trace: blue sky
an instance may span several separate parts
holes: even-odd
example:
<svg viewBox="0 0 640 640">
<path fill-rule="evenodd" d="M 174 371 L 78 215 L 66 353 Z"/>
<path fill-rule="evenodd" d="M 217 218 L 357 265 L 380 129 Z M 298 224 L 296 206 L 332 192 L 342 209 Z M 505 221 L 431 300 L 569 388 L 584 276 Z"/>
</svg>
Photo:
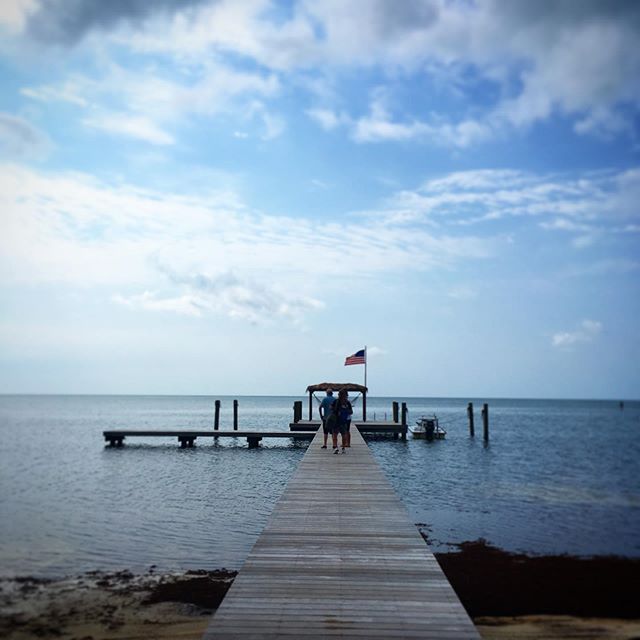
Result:
<svg viewBox="0 0 640 640">
<path fill-rule="evenodd" d="M 311 383 L 327 380 L 362 381 L 362 367 L 343 367 L 344 357 L 368 345 L 368 382 L 373 395 L 639 398 L 640 241 L 640 5 L 636 2 L 383 0 L 270 2 L 266 0 L 133 0 L 109 3 L 85 0 L 5 0 L 0 7 L 0 392 L 70 393 L 299 394 Z"/>
</svg>

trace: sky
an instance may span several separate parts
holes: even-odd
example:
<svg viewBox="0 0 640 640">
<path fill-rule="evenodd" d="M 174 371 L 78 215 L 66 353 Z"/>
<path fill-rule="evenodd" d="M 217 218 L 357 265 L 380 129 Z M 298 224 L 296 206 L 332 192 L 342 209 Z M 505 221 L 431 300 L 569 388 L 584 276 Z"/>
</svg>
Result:
<svg viewBox="0 0 640 640">
<path fill-rule="evenodd" d="M 302 395 L 307 385 L 324 381 L 363 382 L 364 366 L 344 366 L 345 357 L 368 346 L 367 382 L 372 396 L 512 397 L 640 399 L 640 3 L 634 1 L 560 0 L 291 0 L 1 0 L 0 19 L 0 393 L 231 394 Z"/>
</svg>

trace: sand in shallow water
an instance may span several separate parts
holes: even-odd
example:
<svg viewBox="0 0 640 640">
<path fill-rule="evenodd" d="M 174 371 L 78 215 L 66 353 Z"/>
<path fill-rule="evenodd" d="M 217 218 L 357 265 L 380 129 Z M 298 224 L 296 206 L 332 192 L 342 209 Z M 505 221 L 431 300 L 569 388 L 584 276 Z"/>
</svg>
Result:
<svg viewBox="0 0 640 640">
<path fill-rule="evenodd" d="M 490 617 L 478 618 L 474 621 L 484 640 L 507 640 L 511 639 L 534 640 L 557 640 L 572 639 L 595 640 L 632 640 L 640 638 L 640 621 L 632 620 L 589 618 L 580 618 L 568 616 L 521 616 L 517 617 Z"/>
</svg>

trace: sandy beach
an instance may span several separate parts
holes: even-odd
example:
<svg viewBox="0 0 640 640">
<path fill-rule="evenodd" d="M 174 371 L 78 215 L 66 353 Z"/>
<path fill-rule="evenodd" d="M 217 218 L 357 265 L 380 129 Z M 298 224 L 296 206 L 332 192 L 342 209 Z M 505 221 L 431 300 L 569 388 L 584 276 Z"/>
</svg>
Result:
<svg viewBox="0 0 640 640">
<path fill-rule="evenodd" d="M 505 552 L 479 541 L 462 544 L 457 552 L 436 554 L 437 558 L 484 638 L 502 640 L 509 638 L 540 639 L 579 638 L 609 640 L 630 640 L 640 637 L 640 615 L 637 602 L 637 580 L 640 573 L 640 560 L 613 557 L 581 558 L 566 556 L 530 556 Z M 97 571 L 57 580 L 29 578 L 4 579 L 0 581 L 0 636 L 12 640 L 25 640 L 33 638 L 55 638 L 65 640 L 110 640 L 168 638 L 194 639 L 201 637 L 211 617 L 233 580 L 235 572 L 225 570 L 159 573 L 152 566 L 147 573 L 137 575 L 127 571 L 106 573 Z"/>
<path fill-rule="evenodd" d="M 111 573 L 93 571 L 76 577 L 57 580 L 42 580 L 31 578 L 7 579 L 0 581 L 0 637 L 21 640 L 31 638 L 52 638 L 84 640 L 151 638 L 200 638 L 212 613 L 218 606 L 232 582 L 236 572 L 226 571 L 191 571 L 183 573 L 158 574 L 152 567 L 147 574 L 135 575 L 127 571 Z"/>
</svg>

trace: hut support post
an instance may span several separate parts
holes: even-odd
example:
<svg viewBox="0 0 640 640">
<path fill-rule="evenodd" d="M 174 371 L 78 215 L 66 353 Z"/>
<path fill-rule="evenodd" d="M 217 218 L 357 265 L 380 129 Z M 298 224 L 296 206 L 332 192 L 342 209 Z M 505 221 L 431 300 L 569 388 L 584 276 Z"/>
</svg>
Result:
<svg viewBox="0 0 640 640">
<path fill-rule="evenodd" d="M 367 395 L 366 391 L 364 392 L 363 393 L 363 410 L 362 408 L 363 414 L 363 421 L 366 422 L 367 418 L 367 402 L 366 404 L 367 399 Z"/>
<path fill-rule="evenodd" d="M 312 408 L 313 410 L 312 399 L 313 394 L 310 390 L 309 395 L 308 414 L 308 420 L 311 421 L 312 419 Z"/>
</svg>

